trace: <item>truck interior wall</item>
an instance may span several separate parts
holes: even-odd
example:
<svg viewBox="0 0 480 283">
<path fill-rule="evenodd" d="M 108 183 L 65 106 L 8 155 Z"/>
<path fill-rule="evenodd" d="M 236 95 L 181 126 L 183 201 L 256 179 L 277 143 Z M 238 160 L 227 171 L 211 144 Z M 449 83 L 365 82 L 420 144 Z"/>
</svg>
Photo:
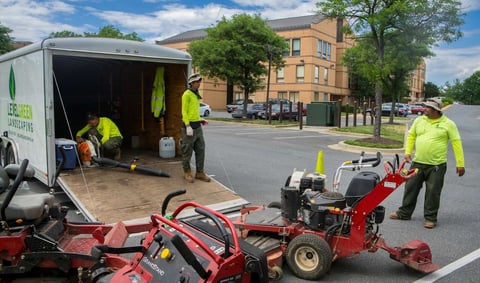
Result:
<svg viewBox="0 0 480 283">
<path fill-rule="evenodd" d="M 177 144 L 181 136 L 181 96 L 186 87 L 185 78 L 187 71 L 187 65 L 177 64 L 164 64 L 148 62 L 62 56 L 55 56 L 53 65 L 54 73 L 58 85 L 58 89 L 54 85 L 55 125 L 55 138 L 71 138 L 67 121 L 70 126 L 73 135 L 86 124 L 85 118 L 87 112 L 92 112 L 109 117 L 118 125 L 124 137 L 122 148 L 132 148 L 132 137 L 136 138 L 138 149 L 152 150 L 158 152 L 159 140 L 163 137 L 174 137 Z M 164 77 L 166 92 L 165 98 L 166 112 L 162 119 L 154 119 L 151 112 L 151 97 L 156 69 L 162 65 L 165 69 Z M 178 156 L 180 153 L 178 145 L 176 151 Z"/>
</svg>

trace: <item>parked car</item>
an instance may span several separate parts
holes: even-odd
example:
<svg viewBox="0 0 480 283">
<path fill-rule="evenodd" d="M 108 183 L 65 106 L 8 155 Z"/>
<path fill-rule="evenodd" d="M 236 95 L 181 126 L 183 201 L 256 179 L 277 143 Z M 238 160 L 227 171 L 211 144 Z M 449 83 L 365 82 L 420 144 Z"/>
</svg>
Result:
<svg viewBox="0 0 480 283">
<path fill-rule="evenodd" d="M 292 104 L 292 110 L 290 111 L 288 104 L 284 105 L 282 105 L 282 111 L 280 111 L 280 104 L 273 104 L 271 107 L 271 116 L 272 120 L 278 120 L 281 116 L 282 120 L 292 120 L 297 121 L 298 119 L 298 111 L 297 106 L 296 104 Z M 259 118 L 264 119 L 268 119 L 267 113 L 267 109 L 259 113 Z"/>
<path fill-rule="evenodd" d="M 386 103 L 383 103 L 381 107 L 382 114 L 380 115 L 385 116 L 390 116 L 390 114 L 392 110 L 392 103 L 390 102 Z M 395 107 L 394 116 L 399 116 L 399 113 L 398 106 Z"/>
<path fill-rule="evenodd" d="M 398 115 L 404 117 L 406 117 L 411 114 L 410 106 L 408 104 L 402 103 L 396 103 L 396 107 L 398 110 Z"/>
<path fill-rule="evenodd" d="M 256 103 L 252 104 L 247 104 L 247 110 L 246 117 L 250 119 L 257 119 L 259 116 L 259 112 L 260 112 L 264 111 L 264 107 L 263 103 Z M 236 110 L 232 112 L 232 117 L 235 118 L 243 118 L 244 116 L 243 109 L 244 111 L 243 104 L 242 107 L 239 107 L 235 109 Z"/>
<path fill-rule="evenodd" d="M 228 104 L 226 108 L 228 113 L 232 113 L 236 109 L 242 106 L 243 106 L 244 100 L 245 99 L 236 99 L 233 103 L 229 104 Z M 248 104 L 254 103 L 252 99 L 248 99 Z"/>
<path fill-rule="evenodd" d="M 425 108 L 423 104 L 424 103 L 416 103 L 412 105 L 410 105 L 410 109 L 412 114 L 421 115 L 424 113 Z"/>
<path fill-rule="evenodd" d="M 211 109 L 209 105 L 204 103 L 200 103 L 200 116 L 203 117 L 208 117 L 210 114 L 212 110 Z"/>
</svg>

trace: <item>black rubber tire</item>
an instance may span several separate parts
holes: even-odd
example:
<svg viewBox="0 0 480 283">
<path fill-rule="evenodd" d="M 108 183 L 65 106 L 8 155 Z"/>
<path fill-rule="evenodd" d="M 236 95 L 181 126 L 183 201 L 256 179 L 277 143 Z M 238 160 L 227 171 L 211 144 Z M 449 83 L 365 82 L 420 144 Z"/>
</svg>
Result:
<svg viewBox="0 0 480 283">
<path fill-rule="evenodd" d="M 8 146 L 6 150 L 5 161 L 5 166 L 9 164 L 16 164 L 16 162 L 14 152 L 12 146 Z"/>
<path fill-rule="evenodd" d="M 283 269 L 280 267 L 276 265 L 270 268 L 269 269 L 269 279 L 271 282 L 275 282 L 280 281 L 283 277 Z"/>
<path fill-rule="evenodd" d="M 286 251 L 286 261 L 292 272 L 299 278 L 307 280 L 317 280 L 323 277 L 330 269 L 332 261 L 332 255 L 330 247 L 324 239 L 314 234 L 303 234 L 294 238 L 288 245 Z"/>
<path fill-rule="evenodd" d="M 6 149 L 3 144 L 4 143 L 0 142 L 0 165 L 1 167 L 5 167 L 6 165 Z"/>
<path fill-rule="evenodd" d="M 210 114 L 211 113 L 207 110 L 205 110 L 204 113 L 204 117 L 208 117 Z"/>
<path fill-rule="evenodd" d="M 274 201 L 270 203 L 266 206 L 269 208 L 276 208 L 281 209 L 281 203 L 277 201 Z"/>
</svg>

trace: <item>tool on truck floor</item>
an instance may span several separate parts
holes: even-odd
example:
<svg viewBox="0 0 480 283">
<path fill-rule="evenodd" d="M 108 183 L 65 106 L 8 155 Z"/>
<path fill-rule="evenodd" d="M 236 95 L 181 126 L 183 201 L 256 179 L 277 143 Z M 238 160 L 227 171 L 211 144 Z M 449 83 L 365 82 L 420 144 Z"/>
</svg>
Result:
<svg viewBox="0 0 480 283">
<path fill-rule="evenodd" d="M 142 166 L 137 165 L 136 160 L 135 158 L 131 163 L 126 163 L 113 160 L 108 158 L 102 157 L 92 157 L 92 160 L 97 163 L 101 165 L 106 165 L 114 167 L 118 167 L 128 169 L 131 171 L 136 171 L 156 176 L 163 177 L 170 177 L 170 174 L 169 174 L 158 169 L 154 169 Z"/>
</svg>

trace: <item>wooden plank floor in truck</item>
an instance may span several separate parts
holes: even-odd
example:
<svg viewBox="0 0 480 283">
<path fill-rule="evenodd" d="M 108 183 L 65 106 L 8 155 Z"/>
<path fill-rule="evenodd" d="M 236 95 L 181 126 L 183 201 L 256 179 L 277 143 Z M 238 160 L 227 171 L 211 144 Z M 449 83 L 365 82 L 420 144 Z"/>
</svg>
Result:
<svg viewBox="0 0 480 283">
<path fill-rule="evenodd" d="M 160 213 L 163 200 L 168 193 L 181 189 L 186 189 L 187 193 L 172 199 L 166 212 L 171 212 L 180 204 L 186 201 L 194 201 L 218 210 L 229 209 L 249 203 L 231 190 L 214 179 L 208 183 L 197 180 L 193 183 L 187 183 L 183 178 L 183 172 L 180 158 L 162 159 L 158 157 L 158 153 L 150 152 L 135 152 L 135 157 L 138 157 L 137 165 L 157 169 L 169 174 L 170 178 L 154 176 L 118 167 L 101 166 L 81 169 L 77 166 L 74 170 L 64 170 L 59 177 L 59 182 L 61 186 L 71 198 L 75 198 L 74 202 L 86 209 L 90 215 L 94 217 L 96 221 L 107 223 L 144 218 L 148 217 L 154 212 Z M 129 162 L 135 158 L 133 154 L 124 151 L 121 162 Z"/>
</svg>

